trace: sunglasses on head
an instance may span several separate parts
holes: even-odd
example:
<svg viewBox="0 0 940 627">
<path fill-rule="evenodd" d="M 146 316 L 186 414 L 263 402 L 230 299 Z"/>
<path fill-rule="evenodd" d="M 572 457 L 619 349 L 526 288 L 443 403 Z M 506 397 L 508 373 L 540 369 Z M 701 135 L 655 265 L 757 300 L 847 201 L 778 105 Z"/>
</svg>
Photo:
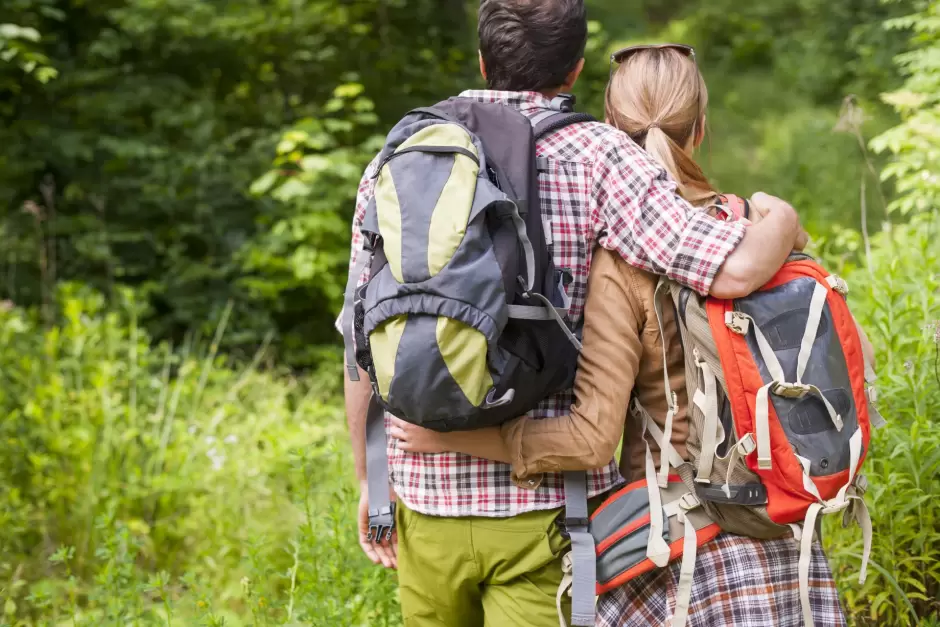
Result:
<svg viewBox="0 0 940 627">
<path fill-rule="evenodd" d="M 651 44 L 630 46 L 621 49 L 613 53 L 610 58 L 610 76 L 612 76 L 614 69 L 614 65 L 623 63 L 632 55 L 638 52 L 646 50 L 673 49 L 689 57 L 694 61 L 696 60 L 695 50 L 692 46 L 681 44 L 668 44 Z"/>
</svg>

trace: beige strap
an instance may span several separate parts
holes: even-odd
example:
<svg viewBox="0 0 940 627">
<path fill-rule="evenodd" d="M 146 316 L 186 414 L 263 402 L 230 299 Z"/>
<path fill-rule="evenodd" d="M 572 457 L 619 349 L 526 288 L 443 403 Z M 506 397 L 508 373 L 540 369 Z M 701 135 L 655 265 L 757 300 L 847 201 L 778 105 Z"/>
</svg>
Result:
<svg viewBox="0 0 940 627">
<path fill-rule="evenodd" d="M 730 483 L 733 472 L 740 460 L 748 455 L 755 450 L 755 445 L 753 435 L 748 433 L 740 440 L 735 445 L 732 449 L 726 472 L 725 483 L 722 487 L 724 493 L 730 500 Z"/>
<path fill-rule="evenodd" d="M 651 418 L 646 410 L 642 407 L 638 401 L 634 400 L 634 408 L 638 415 L 644 418 L 646 429 L 655 442 L 662 442 L 664 436 L 663 432 L 655 421 Z M 669 457 L 669 462 L 673 468 L 678 468 L 686 462 L 669 442 L 666 449 L 661 448 L 661 452 L 664 450 Z"/>
<path fill-rule="evenodd" d="M 665 451 L 670 444 L 674 417 L 679 408 L 676 394 L 671 388 L 667 365 L 668 361 L 667 346 L 664 330 L 664 326 L 660 293 L 664 291 L 668 292 L 669 284 L 664 277 L 660 277 L 654 293 L 653 303 L 659 329 L 663 358 L 664 389 L 668 407 L 662 436 L 659 441 L 661 451 Z M 658 483 L 659 487 L 665 489 L 668 485 L 668 477 L 670 464 L 668 455 L 661 455 Z"/>
<path fill-rule="evenodd" d="M 756 398 L 755 407 L 755 432 L 757 444 L 757 456 L 758 468 L 762 470 L 770 470 L 772 466 L 769 419 L 769 412 L 770 406 L 769 389 L 776 384 L 773 381 L 759 388 Z"/>
<path fill-rule="evenodd" d="M 556 608 L 560 627 L 568 627 L 564 614 L 562 606 L 562 601 L 564 594 L 570 590 L 573 580 L 572 574 L 573 570 L 572 558 L 570 552 L 564 555 L 562 559 L 562 570 L 563 576 L 556 594 Z"/>
<path fill-rule="evenodd" d="M 785 376 L 782 368 L 772 348 L 760 329 L 754 321 L 748 316 L 741 314 L 750 320 L 750 327 L 753 331 L 758 345 L 759 351 L 772 378 L 776 382 L 782 383 L 785 382 Z"/>
<path fill-rule="evenodd" d="M 863 498 L 856 496 L 851 497 L 853 502 L 852 507 L 854 511 L 856 520 L 863 534 L 863 550 L 862 561 L 859 578 L 859 585 L 864 585 L 867 575 L 867 569 L 871 554 L 873 535 L 873 528 L 869 510 Z"/>
<path fill-rule="evenodd" d="M 691 598 L 697 554 L 697 535 L 694 524 L 685 514 L 681 512 L 679 520 L 684 526 L 683 556 L 681 561 L 680 574 L 676 596 L 675 607 L 671 627 L 685 627 L 687 621 Z"/>
<path fill-rule="evenodd" d="M 841 505 L 845 502 L 847 492 L 854 483 L 859 464 L 861 458 L 862 446 L 862 431 L 858 427 L 849 440 L 850 454 L 850 461 L 848 481 L 843 486 L 834 498 L 827 502 L 827 506 L 833 506 L 837 507 Z"/>
<path fill-rule="evenodd" d="M 812 546 L 816 519 L 819 513 L 823 508 L 823 504 L 815 503 L 809 507 L 803 524 L 799 555 L 798 569 L 799 591 L 805 627 L 814 627 L 813 615 L 809 597 L 809 572 L 812 554 Z"/>
<path fill-rule="evenodd" d="M 670 551 L 669 546 L 663 538 L 664 527 L 664 517 L 661 494 L 657 480 L 656 471 L 649 445 L 644 437 L 646 462 L 646 482 L 649 495 L 650 511 L 650 534 L 647 547 L 647 556 L 656 566 L 663 567 L 668 563 Z M 648 418 L 644 418 L 643 432 L 646 432 Z M 661 456 L 665 458 L 666 454 Z"/>
<path fill-rule="evenodd" d="M 827 287 L 817 281 L 811 300 L 807 322 L 802 340 L 798 357 L 796 378 L 796 382 L 800 384 L 810 357 L 822 317 L 823 311 L 828 293 Z"/>
<path fill-rule="evenodd" d="M 697 390 L 692 401 L 699 407 L 704 416 L 703 433 L 700 456 L 695 481 L 699 483 L 709 483 L 718 444 L 724 440 L 725 434 L 718 413 L 717 380 L 709 365 L 702 360 L 697 360 L 697 365 L 701 370 L 704 383 L 704 394 L 701 389 Z"/>
</svg>

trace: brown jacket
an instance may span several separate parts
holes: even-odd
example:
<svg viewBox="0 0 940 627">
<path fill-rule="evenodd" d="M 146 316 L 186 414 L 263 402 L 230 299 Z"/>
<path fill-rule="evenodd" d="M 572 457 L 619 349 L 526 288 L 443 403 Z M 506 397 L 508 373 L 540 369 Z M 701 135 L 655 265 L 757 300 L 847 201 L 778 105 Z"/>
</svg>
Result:
<svg viewBox="0 0 940 627">
<path fill-rule="evenodd" d="M 629 481 L 643 475 L 645 454 L 640 425 L 628 413 L 631 395 L 635 395 L 661 428 L 664 424 L 667 407 L 664 391 L 662 343 L 652 298 L 659 278 L 628 265 L 615 253 L 598 247 L 595 253 L 589 278 L 584 317 L 583 350 L 579 360 L 574 390 L 576 399 L 568 416 L 540 420 L 524 417 L 506 424 L 501 430 L 512 457 L 514 479 L 520 485 L 533 488 L 540 484 L 540 473 L 603 467 L 613 458 L 622 435 L 621 473 Z M 688 435 L 687 404 L 684 375 L 684 361 L 672 308 L 665 297 L 663 310 L 670 384 L 678 396 L 679 410 L 673 422 L 672 444 L 680 455 L 687 459 L 685 443 Z M 657 466 L 659 462 L 658 446 L 651 444 Z"/>
</svg>

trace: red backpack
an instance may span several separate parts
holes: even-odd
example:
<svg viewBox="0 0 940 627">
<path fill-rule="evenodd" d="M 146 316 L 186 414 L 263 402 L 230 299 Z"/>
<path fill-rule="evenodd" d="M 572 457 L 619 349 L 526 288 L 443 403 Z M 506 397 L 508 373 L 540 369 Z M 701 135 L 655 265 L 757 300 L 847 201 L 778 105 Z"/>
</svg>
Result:
<svg viewBox="0 0 940 627">
<path fill-rule="evenodd" d="M 687 445 L 691 461 L 681 459 L 670 444 L 676 397 L 665 374 L 665 394 L 671 405 L 662 432 L 636 402 L 633 408 L 644 420 L 644 434 L 658 443 L 662 454 L 658 470 L 647 450 L 647 478 L 612 496 L 595 514 L 591 525 L 598 547 L 598 592 L 602 592 L 652 568 L 683 557 L 673 627 L 684 625 L 690 595 L 696 547 L 713 538 L 720 530 L 757 538 L 776 538 L 792 532 L 800 547 L 799 580 L 805 625 L 814 626 L 808 595 L 809 556 L 819 515 L 843 512 L 845 521 L 856 520 L 865 536 L 861 577 L 864 581 L 872 535 L 871 520 L 863 499 L 866 483 L 859 471 L 869 450 L 870 428 L 884 423 L 874 406 L 874 373 L 864 357 L 860 335 L 845 300 L 848 286 L 805 254 L 793 254 L 766 286 L 744 298 L 727 300 L 705 297 L 663 278 L 656 289 L 655 308 L 662 329 L 662 304 L 667 301 L 673 308 L 685 354 L 690 427 Z M 717 208 L 729 219 L 748 217 L 748 203 L 732 196 L 724 196 Z M 646 487 L 646 497 L 629 496 L 640 487 Z M 638 553 L 639 535 L 646 540 L 646 550 Z M 651 523 L 637 525 L 637 511 Z M 609 541 L 620 534 L 625 541 Z"/>
</svg>

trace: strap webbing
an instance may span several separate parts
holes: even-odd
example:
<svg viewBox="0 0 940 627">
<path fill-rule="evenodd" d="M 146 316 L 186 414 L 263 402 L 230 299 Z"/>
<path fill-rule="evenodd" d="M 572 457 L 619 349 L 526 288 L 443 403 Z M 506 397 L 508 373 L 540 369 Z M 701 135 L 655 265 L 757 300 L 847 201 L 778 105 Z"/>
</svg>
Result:
<svg viewBox="0 0 940 627">
<path fill-rule="evenodd" d="M 533 133 L 536 140 L 550 133 L 575 123 L 590 122 L 597 121 L 594 117 L 586 113 L 562 112 L 555 110 L 548 110 L 530 118 L 533 128 Z"/>
<path fill-rule="evenodd" d="M 690 518 L 684 512 L 680 514 L 679 520 L 684 524 L 683 553 L 680 570 L 680 575 L 676 595 L 675 609 L 670 627 L 684 627 L 687 621 L 691 598 L 695 567 L 697 556 L 697 535 L 695 527 Z"/>
<path fill-rule="evenodd" d="M 797 383 L 801 383 L 817 334 L 828 292 L 827 287 L 822 284 L 817 282 L 815 286 L 810 305 L 807 322 L 804 332 L 798 357 L 796 380 Z"/>
<path fill-rule="evenodd" d="M 673 420 L 677 410 L 677 398 L 670 385 L 667 363 L 668 359 L 667 346 L 665 336 L 660 292 L 668 291 L 669 286 L 664 277 L 661 277 L 654 292 L 654 309 L 659 329 L 662 348 L 664 388 L 668 407 L 662 437 L 659 442 L 661 451 L 665 451 L 671 443 Z M 658 484 L 660 488 L 668 487 L 669 460 L 667 455 L 661 455 L 660 466 L 658 477 Z"/>
<path fill-rule="evenodd" d="M 809 572 L 812 553 L 812 544 L 817 515 L 824 506 L 819 503 L 813 503 L 809 508 L 805 517 L 801 534 L 798 567 L 799 594 L 801 603 L 805 627 L 814 627 L 813 613 L 809 597 Z"/>
<path fill-rule="evenodd" d="M 587 474 L 582 471 L 568 471 L 563 473 L 565 494 L 565 526 L 571 541 L 571 561 L 572 565 L 571 582 L 572 608 L 572 624 L 576 626 L 591 626 L 595 624 L 596 556 L 594 539 L 588 529 L 589 514 L 588 505 Z"/>
<path fill-rule="evenodd" d="M 696 482 L 709 483 L 713 468 L 717 447 L 724 439 L 725 435 L 718 413 L 717 380 L 709 365 L 704 360 L 698 360 L 697 364 L 701 371 L 704 383 L 704 392 L 697 390 L 693 401 L 703 413 L 704 417 L 703 432 L 700 457 L 697 469 Z"/>
<path fill-rule="evenodd" d="M 663 567 L 668 563 L 670 552 L 669 546 L 663 538 L 665 525 L 661 494 L 651 450 L 647 441 L 644 436 L 646 479 L 650 506 L 650 534 L 647 547 L 647 556 L 657 567 Z M 648 413 L 643 412 L 643 424 L 640 432 L 645 434 L 649 427 L 651 421 Z M 660 456 L 664 459 L 669 455 L 664 453 Z M 668 449 L 660 449 L 664 452 Z"/>
<path fill-rule="evenodd" d="M 384 537 L 389 538 L 394 527 L 394 509 L 390 501 L 387 447 L 387 438 L 385 428 L 385 412 L 373 393 L 369 401 L 366 426 L 366 452 L 370 534 L 370 539 L 377 542 Z"/>
<path fill-rule="evenodd" d="M 358 254 L 356 262 L 350 268 L 346 287 L 342 317 L 342 329 L 344 341 L 346 366 L 350 381 L 359 381 L 358 368 L 355 357 L 354 332 L 353 326 L 354 320 L 354 297 L 358 284 L 359 278 L 371 260 L 372 254 L 363 248 Z"/>
<path fill-rule="evenodd" d="M 646 426 L 646 430 L 657 443 L 662 441 L 663 437 L 663 432 L 658 425 L 641 405 L 638 400 L 634 400 L 633 404 L 635 409 L 644 421 Z M 664 452 L 668 455 L 671 466 L 678 469 L 681 466 L 686 463 L 670 442 Z M 661 448 L 661 454 L 664 453 Z"/>
<path fill-rule="evenodd" d="M 528 296 L 543 303 L 543 307 L 536 307 L 509 305 L 509 316 L 513 318 L 536 320 L 547 320 L 551 319 L 555 320 L 573 346 L 580 352 L 582 348 L 582 344 L 570 329 L 563 317 L 563 313 L 567 314 L 567 309 L 563 309 L 555 308 L 549 300 L 543 295 L 532 291 Z M 536 310 L 540 312 L 536 314 Z"/>
<path fill-rule="evenodd" d="M 510 215 L 517 234 L 517 237 L 524 252 L 526 269 L 525 286 L 526 291 L 531 291 L 533 287 L 535 279 L 535 259 L 533 247 L 527 233 L 526 225 L 519 212 L 518 206 L 512 202 L 512 210 Z"/>
</svg>

